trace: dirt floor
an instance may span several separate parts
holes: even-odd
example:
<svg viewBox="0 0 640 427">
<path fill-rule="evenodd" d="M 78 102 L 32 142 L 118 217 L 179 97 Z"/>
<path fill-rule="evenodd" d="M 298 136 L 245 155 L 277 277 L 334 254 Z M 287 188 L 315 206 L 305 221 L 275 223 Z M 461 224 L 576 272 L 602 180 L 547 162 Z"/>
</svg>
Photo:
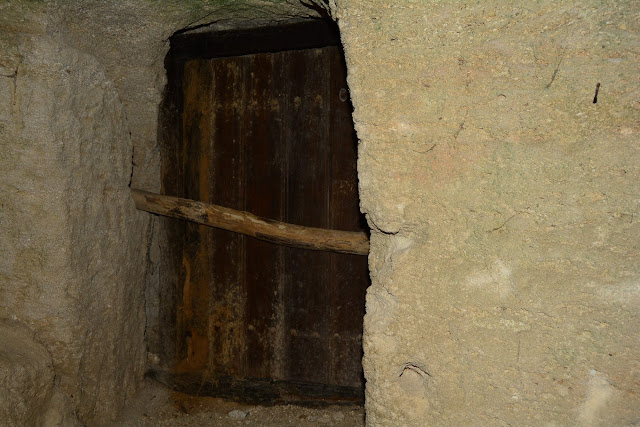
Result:
<svg viewBox="0 0 640 427">
<path fill-rule="evenodd" d="M 266 407 L 241 404 L 210 397 L 196 397 L 172 391 L 153 381 L 147 380 L 144 388 L 116 422 L 112 426 L 263 426 L 267 427 L 294 426 L 308 427 L 315 426 L 355 427 L 364 426 L 364 409 L 358 406 L 335 406 L 319 409 L 306 408 L 290 405 Z"/>
</svg>

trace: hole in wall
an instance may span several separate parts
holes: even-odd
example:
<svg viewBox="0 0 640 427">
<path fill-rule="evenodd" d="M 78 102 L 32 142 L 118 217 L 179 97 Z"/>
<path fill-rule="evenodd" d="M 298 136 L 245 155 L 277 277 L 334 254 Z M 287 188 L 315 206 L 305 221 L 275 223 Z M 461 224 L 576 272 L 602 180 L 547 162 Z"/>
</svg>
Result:
<svg viewBox="0 0 640 427">
<path fill-rule="evenodd" d="M 185 32 L 174 34 L 166 61 L 168 81 L 160 117 L 160 136 L 163 155 L 163 193 L 233 208 L 276 221 L 318 228 L 369 232 L 359 209 L 356 163 L 357 145 L 346 81 L 346 68 L 337 28 L 332 21 L 317 19 L 269 27 L 229 31 Z M 362 331 L 365 292 L 369 284 L 367 257 L 289 247 L 179 220 L 165 220 L 168 235 L 160 300 L 161 351 L 149 374 L 179 391 L 257 404 L 292 403 L 314 405 L 363 402 Z"/>
</svg>

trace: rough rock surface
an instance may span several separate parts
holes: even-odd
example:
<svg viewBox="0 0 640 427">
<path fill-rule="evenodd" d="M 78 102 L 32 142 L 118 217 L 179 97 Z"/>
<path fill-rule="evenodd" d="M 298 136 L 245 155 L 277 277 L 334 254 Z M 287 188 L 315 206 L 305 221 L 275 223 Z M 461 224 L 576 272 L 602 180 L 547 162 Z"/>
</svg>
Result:
<svg viewBox="0 0 640 427">
<path fill-rule="evenodd" d="M 49 354 L 63 398 L 52 397 L 52 403 L 62 405 L 68 397 L 80 421 L 91 423 L 111 420 L 138 388 L 146 362 L 145 333 L 145 283 L 148 283 L 150 336 L 153 332 L 153 292 L 157 279 L 157 251 L 151 251 L 151 238 L 158 235 L 148 214 L 137 212 L 129 196 L 129 184 L 150 190 L 159 190 L 160 162 L 156 138 L 158 107 L 164 84 L 163 60 L 168 48 L 167 39 L 176 29 L 218 20 L 218 25 L 239 25 L 258 16 L 256 22 L 304 15 L 305 6 L 254 1 L 236 3 L 127 1 L 118 2 L 86 1 L 2 2 L 0 6 L 0 239 L 0 319 L 9 318 L 27 325 Z"/>
<path fill-rule="evenodd" d="M 16 327 L 2 322 L 0 326 L 0 341 L 2 345 L 0 349 L 0 417 L 6 425 L 16 425 L 24 423 L 36 425 L 41 423 L 40 415 L 47 404 L 53 387 L 54 377 L 50 356 L 45 348 L 35 343 L 30 337 L 29 331 L 25 328 Z"/>
<path fill-rule="evenodd" d="M 142 372 L 144 360 L 142 294 L 144 276 L 139 270 L 145 258 L 141 220 L 128 196 L 128 185 L 131 172 L 131 143 L 123 110 L 113 83 L 107 79 L 101 66 L 94 58 L 58 43 L 46 34 L 25 35 L 17 50 L 17 61 L 13 77 L 3 79 L 3 87 L 12 100 L 8 112 L 2 115 L 3 136 L 2 169 L 3 226 L 0 230 L 3 247 L 2 266 L 3 282 L 0 288 L 0 317 L 11 317 L 27 324 L 52 355 L 55 372 L 60 378 L 60 386 L 74 402 L 82 419 L 89 419 L 95 414 L 115 412 L 133 392 Z"/>
<path fill-rule="evenodd" d="M 640 320 L 638 191 L 640 176 L 638 77 L 640 34 L 640 8 L 636 2 L 540 2 L 517 5 L 502 1 L 470 2 L 331 0 L 342 32 L 360 146 L 359 167 L 362 206 L 373 229 L 370 263 L 373 284 L 368 294 L 364 341 L 368 425 L 627 425 L 640 422 Z M 83 423 L 112 419 L 138 386 L 145 362 L 145 285 L 149 342 L 154 343 L 154 295 L 157 291 L 160 235 L 147 215 L 136 212 L 128 196 L 128 183 L 150 190 L 159 189 L 160 159 L 156 141 L 157 110 L 164 81 L 162 62 L 168 48 L 167 37 L 180 28 L 210 23 L 227 28 L 309 15 L 302 2 L 252 1 L 14 1 L 0 3 L 0 252 L 0 316 L 27 325 L 36 341 L 50 354 L 52 369 L 37 355 L 34 369 L 14 364 L 3 380 L 38 385 L 53 373 L 58 381 L 49 402 L 63 415 L 67 399 Z M 24 408 L 41 407 L 46 398 L 39 390 Z M 592 103 L 597 82 L 601 83 L 598 103 Z M 26 379 L 27 372 L 39 372 L 36 383 Z M 11 334 L 12 346 L 23 341 Z"/>
<path fill-rule="evenodd" d="M 640 421 L 640 254 L 639 189 L 640 179 L 640 106 L 638 95 L 640 60 L 640 6 L 630 2 L 530 3 L 517 5 L 507 2 L 407 2 L 344 0 L 334 8 L 345 46 L 356 128 L 360 139 L 359 164 L 361 204 L 373 229 L 370 265 L 373 284 L 368 293 L 364 336 L 367 422 L 372 425 L 627 425 Z M 601 83 L 597 104 L 593 102 L 597 82 Z"/>
<path fill-rule="evenodd" d="M 3 425 L 74 425 L 74 419 L 68 402 L 63 394 L 57 391 L 50 353 L 44 347 L 33 340 L 33 333 L 27 328 L 11 321 L 2 321 L 0 325 L 0 387 L 0 417 Z"/>
</svg>

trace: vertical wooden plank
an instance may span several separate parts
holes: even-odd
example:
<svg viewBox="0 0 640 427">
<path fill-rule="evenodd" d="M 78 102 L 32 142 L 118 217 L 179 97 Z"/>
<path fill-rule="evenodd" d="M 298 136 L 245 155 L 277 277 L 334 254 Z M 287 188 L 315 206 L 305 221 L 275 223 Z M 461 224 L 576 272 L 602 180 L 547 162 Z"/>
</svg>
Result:
<svg viewBox="0 0 640 427">
<path fill-rule="evenodd" d="M 358 387 L 363 386 L 362 363 L 362 334 L 366 289 L 369 283 L 367 257 L 344 254 L 331 254 L 331 273 L 329 306 L 331 311 L 330 317 L 331 331 L 330 344 L 331 376 L 328 383 L 354 386 Z M 351 117 L 352 109 L 346 85 L 346 70 L 339 47 L 329 47 L 324 49 L 330 60 L 330 71 L 329 82 L 331 113 L 329 119 L 331 128 L 328 142 L 332 148 L 331 210 L 331 228 L 349 231 L 366 231 L 366 223 L 359 209 L 357 167 L 357 140 Z"/>
<path fill-rule="evenodd" d="M 246 129 L 242 137 L 246 161 L 246 210 L 259 216 L 280 220 L 283 212 L 281 185 L 283 174 L 283 165 L 282 160 L 285 155 L 283 145 L 279 143 L 284 122 L 279 110 L 277 95 L 272 89 L 274 55 L 268 54 L 249 55 L 244 84 L 247 88 L 247 96 L 243 106 L 243 113 L 241 117 Z M 277 351 L 275 344 L 279 295 L 279 279 L 282 271 L 281 246 L 255 239 L 246 239 L 246 287 L 245 314 L 246 346 L 244 376 L 251 378 L 272 378 L 272 357 Z"/>
<path fill-rule="evenodd" d="M 311 50 L 287 52 L 281 58 L 287 62 L 284 93 L 289 96 L 282 100 L 289 118 L 289 125 L 285 132 L 290 154 L 286 194 L 287 200 L 286 221 L 296 224 L 318 227 L 328 227 L 328 180 L 330 172 L 328 137 L 327 102 L 325 90 L 325 58 L 319 48 Z M 285 248 L 286 289 L 285 300 L 287 329 L 290 335 L 287 354 L 289 379 L 315 382 L 326 382 L 329 365 L 328 354 L 328 298 L 326 286 L 330 255 L 326 253 L 290 248 Z"/>
<path fill-rule="evenodd" d="M 209 250 L 208 242 L 204 239 L 206 227 L 190 224 L 186 224 L 185 231 L 182 265 L 182 293 L 177 315 L 179 359 L 177 370 L 187 372 L 206 368 L 208 356 L 208 303 L 209 273 L 207 261 Z M 195 60 L 186 63 L 183 81 L 184 92 L 183 131 L 183 154 L 184 185 L 183 192 L 185 197 L 189 198 L 207 200 L 209 193 L 208 177 L 209 171 L 208 141 L 212 135 L 208 117 L 208 95 L 213 81 L 203 76 L 202 68 L 207 66 L 204 61 Z"/>
<path fill-rule="evenodd" d="M 287 213 L 289 200 L 288 191 L 290 177 L 289 170 L 289 165 L 292 160 L 290 143 L 291 133 L 291 126 L 289 112 L 289 100 L 291 94 L 287 92 L 288 88 L 283 84 L 284 76 L 288 76 L 288 52 L 279 52 L 272 54 L 270 89 L 271 95 L 269 103 L 270 114 L 275 127 L 278 131 L 277 136 L 273 138 L 273 143 L 279 146 L 279 155 L 274 161 L 280 170 L 279 195 L 279 220 L 284 221 L 288 219 Z M 273 340 L 271 356 L 271 377 L 280 380 L 289 380 L 289 358 L 288 354 L 290 335 L 288 324 L 288 291 L 290 279 L 287 270 L 287 258 L 289 254 L 286 247 L 280 245 L 278 252 L 277 289 L 274 293 L 274 323 L 271 338 Z"/>
<path fill-rule="evenodd" d="M 245 293 L 244 273 L 245 236 L 218 229 L 208 229 L 208 238 L 212 245 L 207 263 L 212 266 L 209 290 L 210 310 L 208 321 L 210 328 L 211 351 L 209 361 L 209 370 L 213 375 L 223 376 L 228 375 L 243 376 L 245 338 L 243 322 Z M 244 210 L 245 164 L 244 153 L 241 142 L 244 129 L 241 117 L 241 107 L 245 97 L 243 73 L 246 68 L 246 57 L 217 59 L 210 61 L 211 75 L 216 82 L 211 101 L 215 111 L 210 118 L 215 132 L 208 141 L 212 150 L 211 173 L 211 202 L 236 209 Z"/>
</svg>

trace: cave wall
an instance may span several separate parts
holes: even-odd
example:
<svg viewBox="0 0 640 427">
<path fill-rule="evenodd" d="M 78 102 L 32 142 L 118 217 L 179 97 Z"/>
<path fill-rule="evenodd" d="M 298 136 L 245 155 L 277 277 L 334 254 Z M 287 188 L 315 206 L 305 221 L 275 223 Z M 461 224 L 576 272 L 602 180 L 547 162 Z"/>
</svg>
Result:
<svg viewBox="0 0 640 427">
<path fill-rule="evenodd" d="M 84 420 L 109 418 L 132 396 L 143 372 L 145 357 L 143 341 L 144 324 L 143 303 L 145 247 L 145 218 L 137 213 L 127 195 L 131 172 L 132 140 L 126 113 L 117 86 L 98 57 L 60 41 L 61 27 L 51 28 L 56 14 L 46 3 L 3 4 L 1 16 L 3 78 L 0 82 L 4 108 L 0 116 L 2 144 L 0 190 L 3 208 L 0 232 L 3 243 L 1 260 L 0 317 L 27 327 L 33 334 L 33 341 L 45 347 L 53 374 L 44 382 L 39 371 L 30 374 L 46 385 L 25 383 L 21 392 L 28 396 L 34 391 L 58 389 L 66 397 L 69 415 Z M 14 415 L 7 417 L 9 424 L 27 422 Z M 20 361 L 15 361 L 6 371 L 9 378 Z M 2 343 L 6 348 L 17 347 L 20 343 L 10 341 Z"/>
<path fill-rule="evenodd" d="M 87 1 L 14 1 L 0 3 L 0 239 L 0 334 L 5 339 L 0 350 L 0 382 L 3 386 L 0 417 L 10 425 L 37 424 L 103 423 L 113 419 L 138 389 L 147 361 L 146 335 L 153 343 L 159 270 L 162 235 L 158 220 L 133 208 L 128 186 L 160 191 L 160 156 L 156 137 L 158 110 L 165 81 L 164 58 L 169 47 L 168 37 L 181 28 L 215 22 L 218 28 L 255 25 L 317 13 L 300 4 L 259 2 L 161 2 L 131 0 L 119 2 Z"/>
<path fill-rule="evenodd" d="M 542 2 L 514 4 L 509 2 L 435 2 L 344 0 L 334 8 L 345 47 L 356 129 L 360 140 L 359 165 L 361 204 L 373 231 L 370 264 L 372 283 L 368 293 L 365 332 L 366 415 L 370 425 L 634 425 L 640 421 L 640 267 L 638 210 L 640 181 L 640 55 L 640 5 L 630 2 Z M 593 102 L 597 83 L 601 83 L 597 103 Z"/>
<path fill-rule="evenodd" d="M 639 128 L 639 5 L 629 2 L 532 3 L 341 0 L 331 3 L 331 12 L 341 28 L 358 135 L 361 206 L 372 228 L 371 275 L 364 334 L 367 422 L 371 425 L 629 425 L 640 420 L 639 312 L 640 300 L 638 249 Z M 168 37 L 178 29 L 214 22 L 218 29 L 261 24 L 318 13 L 295 2 L 14 1 L 0 3 L 0 242 L 0 334 L 0 378 L 13 400 L 1 399 L 0 416 L 18 424 L 48 420 L 71 424 L 75 418 L 87 423 L 112 419 L 139 385 L 149 348 L 157 344 L 157 298 L 161 268 L 162 222 L 134 209 L 128 193 L 130 184 L 150 191 L 160 190 L 160 156 L 156 138 Z M 592 103 L 598 81 L 601 85 L 597 103 Z"/>
</svg>

